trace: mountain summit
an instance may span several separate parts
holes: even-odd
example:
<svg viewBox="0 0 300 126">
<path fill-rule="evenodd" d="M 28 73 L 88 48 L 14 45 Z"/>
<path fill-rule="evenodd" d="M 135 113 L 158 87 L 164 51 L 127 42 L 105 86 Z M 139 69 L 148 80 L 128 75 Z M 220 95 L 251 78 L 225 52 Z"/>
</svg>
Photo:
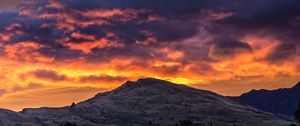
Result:
<svg viewBox="0 0 300 126">
<path fill-rule="evenodd" d="M 191 120 L 195 125 L 212 126 L 231 126 L 235 125 L 242 126 L 252 126 L 256 125 L 265 126 L 286 126 L 290 122 L 266 112 L 259 111 L 253 108 L 247 107 L 234 102 L 227 98 L 209 91 L 195 89 L 187 86 L 172 83 L 167 81 L 150 78 L 146 78 L 133 82 L 129 81 L 118 88 L 114 90 L 98 94 L 92 98 L 77 104 L 60 108 L 49 108 L 25 109 L 19 113 L 13 113 L 9 112 L 10 115 L 20 119 L 5 118 L 6 112 L 3 114 L 0 113 L 0 119 L 6 119 L 1 125 L 8 126 L 19 124 L 23 126 L 29 125 L 44 126 L 60 125 L 68 122 L 69 123 L 81 126 L 108 126 L 112 125 L 117 126 L 130 126 L 135 125 L 139 126 L 152 125 L 160 125 L 165 126 L 172 125 L 181 120 Z"/>
</svg>

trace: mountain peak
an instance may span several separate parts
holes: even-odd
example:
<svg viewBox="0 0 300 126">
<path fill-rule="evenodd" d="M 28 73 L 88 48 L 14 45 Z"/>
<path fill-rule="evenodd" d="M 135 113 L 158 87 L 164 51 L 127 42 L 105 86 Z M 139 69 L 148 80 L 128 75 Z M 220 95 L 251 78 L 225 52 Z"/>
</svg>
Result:
<svg viewBox="0 0 300 126">
<path fill-rule="evenodd" d="M 123 88 L 139 87 L 166 87 L 166 86 L 168 87 L 172 87 L 177 85 L 179 85 L 168 81 L 163 80 L 154 78 L 140 78 L 142 79 L 138 79 L 137 81 L 128 81 L 125 83 L 120 87 L 119 88 L 125 89 Z"/>
<path fill-rule="evenodd" d="M 138 81 L 142 82 L 149 81 L 166 81 L 164 80 L 159 79 L 148 77 L 150 78 L 141 78 L 136 81 Z"/>
<path fill-rule="evenodd" d="M 159 79 L 153 78 L 140 78 L 142 79 L 138 79 L 137 82 L 136 80 L 137 84 L 141 84 L 144 85 L 142 84 L 146 85 L 157 84 L 159 83 L 160 84 L 174 84 L 176 83 L 171 83 L 171 82 Z"/>
</svg>

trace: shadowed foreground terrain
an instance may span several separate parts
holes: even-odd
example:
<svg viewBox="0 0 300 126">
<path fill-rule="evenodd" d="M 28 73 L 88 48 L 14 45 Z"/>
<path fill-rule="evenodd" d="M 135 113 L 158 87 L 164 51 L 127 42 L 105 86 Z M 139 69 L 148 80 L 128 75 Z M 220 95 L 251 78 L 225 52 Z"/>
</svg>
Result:
<svg viewBox="0 0 300 126">
<path fill-rule="evenodd" d="M 174 84 L 166 81 L 149 78 L 145 79 L 141 79 L 135 82 L 127 82 L 117 89 L 107 92 L 99 94 L 92 98 L 77 104 L 61 108 L 49 108 L 25 109 L 19 113 L 7 110 L 0 110 L 0 126 L 54 126 L 68 123 L 80 126 L 104 126 L 108 125 L 121 126 L 131 126 L 135 125 L 139 126 L 150 125 L 173 126 L 179 120 L 192 120 L 194 125 L 207 126 L 287 126 L 290 122 L 274 115 L 241 105 L 215 93 L 203 90 L 200 90 L 181 85 Z"/>
</svg>

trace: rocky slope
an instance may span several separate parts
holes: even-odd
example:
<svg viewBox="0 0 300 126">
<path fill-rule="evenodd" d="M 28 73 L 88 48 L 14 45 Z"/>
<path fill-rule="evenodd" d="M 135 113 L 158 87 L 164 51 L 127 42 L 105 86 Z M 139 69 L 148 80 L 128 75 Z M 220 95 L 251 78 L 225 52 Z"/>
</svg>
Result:
<svg viewBox="0 0 300 126">
<path fill-rule="evenodd" d="M 111 91 L 99 94 L 92 98 L 75 105 L 59 108 L 51 108 L 25 109 L 19 113 L 8 111 L 0 112 L 9 114 L 10 116 L 0 114 L 1 125 L 8 126 L 19 124 L 18 126 L 29 124 L 41 126 L 54 126 L 69 122 L 75 123 L 80 126 L 134 126 L 157 125 L 164 126 L 173 125 L 179 120 L 183 120 L 187 119 L 192 120 L 194 124 L 205 126 L 235 126 L 287 126 L 290 122 L 279 117 L 248 107 L 236 103 L 227 98 L 208 91 L 196 89 L 181 85 L 174 84 L 166 81 L 149 78 L 145 79 L 141 79 L 135 82 L 128 82 L 116 89 Z"/>
<path fill-rule="evenodd" d="M 289 116 L 293 116 L 294 111 L 297 107 L 297 105 L 300 100 L 300 82 L 291 88 L 280 89 L 276 90 L 253 90 L 238 97 L 232 97 L 230 98 L 242 104 L 249 105 L 258 109 L 277 114 L 280 114 Z"/>
</svg>

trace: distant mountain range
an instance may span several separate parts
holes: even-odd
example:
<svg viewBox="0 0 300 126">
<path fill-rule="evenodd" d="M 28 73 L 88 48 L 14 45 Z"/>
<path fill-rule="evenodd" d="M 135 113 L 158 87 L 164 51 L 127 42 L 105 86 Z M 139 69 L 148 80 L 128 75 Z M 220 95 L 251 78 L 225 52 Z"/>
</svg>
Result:
<svg viewBox="0 0 300 126">
<path fill-rule="evenodd" d="M 287 120 L 269 113 L 263 112 L 254 108 L 241 105 L 225 97 L 209 91 L 195 89 L 190 87 L 152 78 L 147 78 L 145 79 L 141 79 L 135 82 L 127 82 L 117 89 L 107 92 L 101 93 L 92 98 L 77 104 L 60 108 L 48 108 L 26 109 L 20 112 L 15 112 L 7 110 L 0 110 L 0 126 L 64 126 L 61 124 L 66 124 L 74 126 L 148 126 L 166 126 L 170 125 L 173 126 L 177 122 L 193 122 L 193 124 L 203 126 L 286 126 L 291 123 Z"/>
<path fill-rule="evenodd" d="M 297 107 L 297 105 L 300 100 L 300 82 L 291 88 L 287 88 L 274 90 L 253 90 L 238 97 L 229 97 L 232 99 L 240 103 L 245 105 L 249 105 L 258 109 L 273 113 L 278 114 L 286 115 L 292 117 L 294 112 Z"/>
</svg>

